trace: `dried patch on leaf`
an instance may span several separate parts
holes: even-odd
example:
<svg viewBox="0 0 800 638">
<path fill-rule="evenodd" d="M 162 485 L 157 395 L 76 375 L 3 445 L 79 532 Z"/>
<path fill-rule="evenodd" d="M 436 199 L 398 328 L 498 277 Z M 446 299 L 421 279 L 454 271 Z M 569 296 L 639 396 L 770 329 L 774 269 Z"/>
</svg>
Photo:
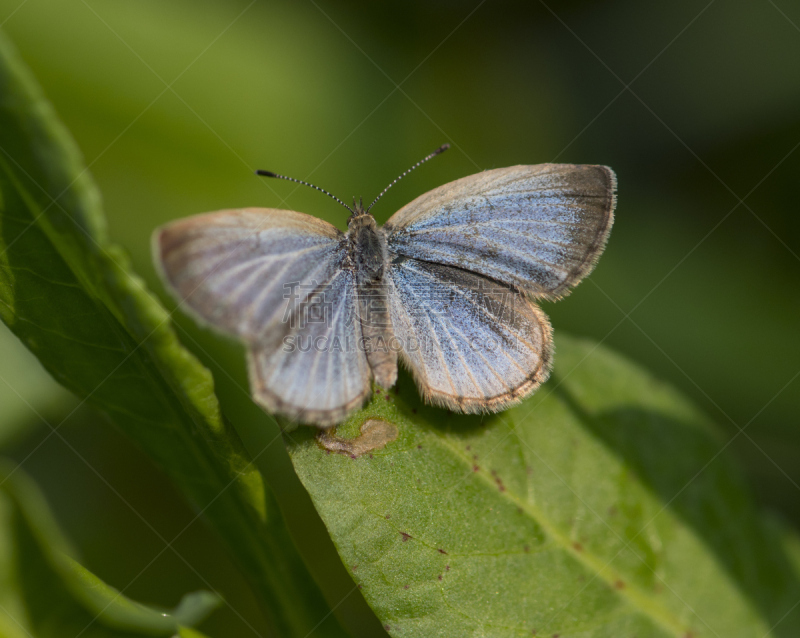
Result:
<svg viewBox="0 0 800 638">
<path fill-rule="evenodd" d="M 335 428 L 328 431 L 320 431 L 316 438 L 318 443 L 329 452 L 335 452 L 355 458 L 378 449 L 382 449 L 387 444 L 397 438 L 399 432 L 396 426 L 386 421 L 378 419 L 368 419 L 360 426 L 360 435 L 352 439 L 345 439 L 335 436 Z"/>
</svg>

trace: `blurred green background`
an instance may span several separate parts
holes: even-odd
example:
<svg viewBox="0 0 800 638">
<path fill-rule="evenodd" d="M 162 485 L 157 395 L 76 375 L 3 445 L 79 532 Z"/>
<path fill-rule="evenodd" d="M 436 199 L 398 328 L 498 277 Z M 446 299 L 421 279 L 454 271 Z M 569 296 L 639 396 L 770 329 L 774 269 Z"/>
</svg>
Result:
<svg viewBox="0 0 800 638">
<path fill-rule="evenodd" d="M 593 276 L 559 304 L 545 304 L 556 330 L 601 340 L 679 387 L 720 423 L 763 505 L 800 526 L 800 430 L 800 217 L 796 198 L 800 173 L 800 5 L 784 0 L 553 2 L 288 2 L 223 0 L 2 0 L 0 19 L 76 139 L 103 193 L 111 235 L 129 251 L 137 269 L 168 304 L 150 261 L 149 238 L 154 227 L 173 218 L 229 207 L 286 207 L 318 215 L 344 229 L 347 211 L 314 191 L 253 176 L 260 167 L 315 182 L 347 200 L 354 195 L 370 200 L 399 173 L 445 141 L 454 148 L 393 188 L 373 212 L 381 223 L 408 200 L 442 183 L 488 168 L 553 161 L 609 164 L 619 175 L 619 208 L 608 248 Z M 0 373 L 13 387 L 0 384 L 0 451 L 21 461 L 40 486 L 91 571 L 135 599 L 172 606 L 185 591 L 214 585 L 230 602 L 201 627 L 212 635 L 251 636 L 264 633 L 255 603 L 221 547 L 156 469 L 97 413 L 79 408 L 52 437 L 45 421 L 57 425 L 74 405 L 3 326 L 0 330 Z M 359 637 L 383 633 L 350 582 L 290 467 L 274 423 L 249 402 L 241 348 L 178 317 L 180 337 L 213 370 L 225 411 L 234 419 L 260 419 L 271 442 L 261 467 L 280 499 L 303 552 L 345 626 Z M 186 562 L 163 546 L 180 533 L 174 545 Z"/>
</svg>

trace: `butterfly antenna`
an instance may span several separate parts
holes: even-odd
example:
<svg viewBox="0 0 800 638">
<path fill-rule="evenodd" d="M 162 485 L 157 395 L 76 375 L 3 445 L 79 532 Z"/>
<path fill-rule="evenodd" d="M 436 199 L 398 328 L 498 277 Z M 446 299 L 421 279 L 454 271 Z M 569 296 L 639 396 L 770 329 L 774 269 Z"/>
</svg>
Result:
<svg viewBox="0 0 800 638">
<path fill-rule="evenodd" d="M 436 156 L 451 148 L 449 144 L 444 144 L 433 152 L 415 164 L 399 176 L 386 187 L 375 199 L 366 210 L 368 213 L 375 204 L 394 184 L 424 163 Z"/>
<path fill-rule="evenodd" d="M 355 214 L 355 211 L 341 200 L 329 192 L 317 186 L 305 181 L 285 176 L 269 171 L 261 170 L 257 170 L 256 174 L 260 176 L 282 179 L 308 186 L 321 192 L 332 198 L 352 213 Z"/>
</svg>

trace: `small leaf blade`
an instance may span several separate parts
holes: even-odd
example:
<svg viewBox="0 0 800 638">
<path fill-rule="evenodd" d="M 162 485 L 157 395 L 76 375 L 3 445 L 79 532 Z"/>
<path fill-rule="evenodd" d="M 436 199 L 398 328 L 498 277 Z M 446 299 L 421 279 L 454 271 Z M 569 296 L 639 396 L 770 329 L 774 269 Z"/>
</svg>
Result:
<svg viewBox="0 0 800 638">
<path fill-rule="evenodd" d="M 0 460 L 0 545 L 5 548 L 0 559 L 4 580 L 1 590 L 0 627 L 7 626 L 29 636 L 74 635 L 92 629 L 89 635 L 106 636 L 171 636 L 182 626 L 191 626 L 200 622 L 222 602 L 217 595 L 204 591 L 187 594 L 174 610 L 159 609 L 133 601 L 102 581 L 72 558 L 74 552 L 53 518 L 40 492 L 19 467 Z"/>
</svg>

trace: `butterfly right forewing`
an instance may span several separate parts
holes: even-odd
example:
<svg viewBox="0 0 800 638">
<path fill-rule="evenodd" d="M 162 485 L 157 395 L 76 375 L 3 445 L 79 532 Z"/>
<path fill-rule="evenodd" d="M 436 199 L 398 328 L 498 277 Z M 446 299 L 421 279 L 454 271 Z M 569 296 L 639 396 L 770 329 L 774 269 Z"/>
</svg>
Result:
<svg viewBox="0 0 800 638">
<path fill-rule="evenodd" d="M 394 214 L 384 227 L 390 251 L 408 257 L 467 269 L 513 286 L 535 297 L 554 299 L 567 294 L 593 267 L 606 242 L 613 221 L 616 181 L 613 171 L 606 166 L 558 164 L 543 164 L 490 170 L 460 179 L 435 189 L 419 197 Z"/>
</svg>

